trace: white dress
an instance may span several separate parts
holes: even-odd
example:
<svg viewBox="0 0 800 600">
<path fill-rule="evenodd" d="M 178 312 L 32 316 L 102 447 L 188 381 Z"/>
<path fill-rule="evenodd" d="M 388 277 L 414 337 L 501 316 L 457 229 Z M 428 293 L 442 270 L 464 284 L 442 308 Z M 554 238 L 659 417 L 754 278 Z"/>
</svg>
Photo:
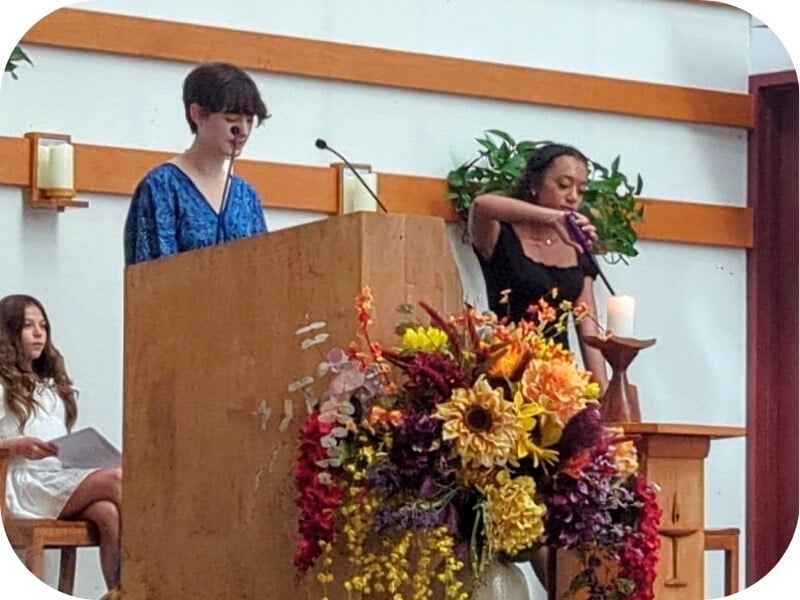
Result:
<svg viewBox="0 0 800 600">
<path fill-rule="evenodd" d="M 30 460 L 23 458 L 15 458 L 10 462 L 6 484 L 6 505 L 12 515 L 22 518 L 56 518 L 81 482 L 96 469 L 81 469 L 63 468 L 61 461 L 56 457 L 49 457 L 39 460 Z M 4 385 L 0 385 L 0 441 L 21 437 L 33 436 L 47 441 L 68 434 L 65 423 L 65 404 L 54 386 L 38 385 L 33 395 L 38 404 L 20 434 L 18 418 L 6 408 Z"/>
</svg>

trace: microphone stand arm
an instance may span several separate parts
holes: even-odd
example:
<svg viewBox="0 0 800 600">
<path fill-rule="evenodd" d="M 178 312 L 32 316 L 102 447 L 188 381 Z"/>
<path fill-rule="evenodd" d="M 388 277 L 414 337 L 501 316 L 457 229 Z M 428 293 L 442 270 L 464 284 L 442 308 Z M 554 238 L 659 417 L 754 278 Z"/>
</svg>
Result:
<svg viewBox="0 0 800 600">
<path fill-rule="evenodd" d="M 361 176 L 355 168 L 347 159 L 334 149 L 326 144 L 325 143 L 324 148 L 332 152 L 343 161 L 360 182 L 364 186 L 380 208 L 386 213 L 389 212 L 382 202 Z"/>
</svg>

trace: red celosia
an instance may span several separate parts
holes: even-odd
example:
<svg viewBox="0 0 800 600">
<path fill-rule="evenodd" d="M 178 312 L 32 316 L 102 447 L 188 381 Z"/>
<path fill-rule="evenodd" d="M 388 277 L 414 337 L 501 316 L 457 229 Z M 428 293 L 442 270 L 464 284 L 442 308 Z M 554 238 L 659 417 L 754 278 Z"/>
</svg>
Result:
<svg viewBox="0 0 800 600">
<path fill-rule="evenodd" d="M 636 500 L 642 503 L 642 507 L 636 531 L 626 537 L 620 556 L 620 576 L 632 580 L 635 584 L 635 589 L 625 600 L 654 600 L 653 584 L 655 580 L 660 544 L 658 528 L 662 512 L 656 501 L 655 491 L 642 474 L 638 474 L 634 481 L 633 492 Z"/>
<path fill-rule="evenodd" d="M 320 440 L 332 430 L 336 423 L 324 423 L 319 421 L 319 411 L 314 410 L 301 428 L 299 453 L 294 473 L 296 489 L 299 493 L 296 502 L 300 512 L 299 527 L 300 538 L 294 562 L 299 578 L 311 567 L 322 552 L 320 541 L 332 542 L 337 532 L 335 512 L 343 500 L 343 492 L 332 478 L 325 478 L 329 471 L 317 465 L 317 461 L 329 458 Z"/>
</svg>

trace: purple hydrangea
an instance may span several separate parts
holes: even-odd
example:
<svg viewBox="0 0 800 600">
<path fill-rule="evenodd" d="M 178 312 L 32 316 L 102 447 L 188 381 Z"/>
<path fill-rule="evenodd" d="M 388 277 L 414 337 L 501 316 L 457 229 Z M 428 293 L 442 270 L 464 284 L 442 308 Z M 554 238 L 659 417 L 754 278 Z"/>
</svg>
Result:
<svg viewBox="0 0 800 600">
<path fill-rule="evenodd" d="M 638 510 L 638 504 L 630 489 L 626 486 L 624 477 L 616 470 L 603 445 L 593 451 L 593 460 L 582 471 L 578 479 L 565 472 L 555 474 L 548 487 L 543 493 L 548 510 L 545 520 L 549 543 L 560 548 L 601 548 L 615 558 L 621 548 L 625 537 L 632 531 L 633 519 L 627 518 Z"/>
</svg>

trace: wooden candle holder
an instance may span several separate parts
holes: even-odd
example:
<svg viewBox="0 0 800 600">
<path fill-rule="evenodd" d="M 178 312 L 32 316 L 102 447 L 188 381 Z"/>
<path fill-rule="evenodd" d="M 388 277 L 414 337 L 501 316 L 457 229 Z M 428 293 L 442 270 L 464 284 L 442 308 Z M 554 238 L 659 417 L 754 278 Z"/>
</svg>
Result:
<svg viewBox="0 0 800 600">
<path fill-rule="evenodd" d="M 29 132 L 24 135 L 30 141 L 30 168 L 29 203 L 31 207 L 53 209 L 63 212 L 67 207 L 87 207 L 89 202 L 75 200 L 76 193 L 75 189 L 55 188 L 40 188 L 38 184 L 38 177 L 40 140 L 62 140 L 71 144 L 71 136 L 63 134 L 56 134 L 37 132 Z"/>
<path fill-rule="evenodd" d="M 640 350 L 655 344 L 656 339 L 641 339 L 613 336 L 588 336 L 583 339 L 588 345 L 599 350 L 612 369 L 612 376 L 607 389 L 601 400 L 601 413 L 605 422 L 615 422 L 636 423 L 641 422 L 641 415 L 636 388 L 628 382 L 626 370 Z"/>
</svg>

